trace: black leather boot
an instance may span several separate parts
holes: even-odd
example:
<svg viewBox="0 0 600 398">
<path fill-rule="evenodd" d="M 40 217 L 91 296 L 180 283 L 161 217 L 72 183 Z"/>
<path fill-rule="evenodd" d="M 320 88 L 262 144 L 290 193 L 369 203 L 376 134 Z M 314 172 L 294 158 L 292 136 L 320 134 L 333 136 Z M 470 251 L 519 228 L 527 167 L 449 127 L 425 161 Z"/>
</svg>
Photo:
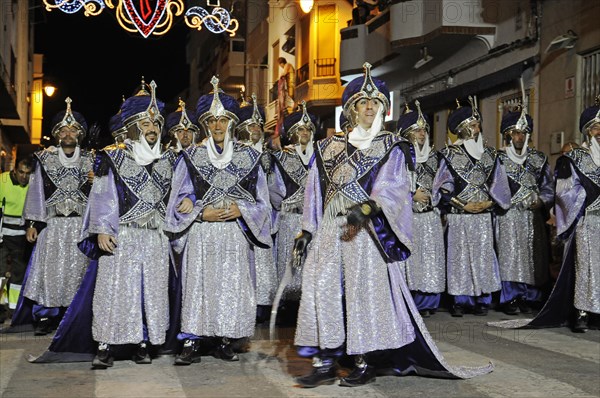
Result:
<svg viewBox="0 0 600 398">
<path fill-rule="evenodd" d="M 574 325 L 572 331 L 576 333 L 583 333 L 587 331 L 588 327 L 588 315 L 586 311 L 584 311 L 578 310 Z"/>
<path fill-rule="evenodd" d="M 295 378 L 295 380 L 301 388 L 313 388 L 322 385 L 329 385 L 334 383 L 337 378 L 335 364 L 334 360 L 331 358 L 325 358 L 313 357 L 313 365 L 312 372 L 307 375 Z"/>
<path fill-rule="evenodd" d="M 374 366 L 368 365 L 365 359 L 365 355 L 357 355 L 355 362 L 355 367 L 351 373 L 346 377 L 342 378 L 340 381 L 340 386 L 353 387 L 361 386 L 376 381 L 376 370 Z"/>
<path fill-rule="evenodd" d="M 174 364 L 181 366 L 186 366 L 195 363 L 201 362 L 201 356 L 199 352 L 199 341 L 197 340 L 185 339 L 184 342 L 182 352 L 176 356 Z"/>
<path fill-rule="evenodd" d="M 138 364 L 151 364 L 152 362 L 151 355 L 150 357 L 149 350 L 149 342 L 147 341 L 143 341 L 138 344 L 136 352 L 133 358 L 134 361 Z"/>
<path fill-rule="evenodd" d="M 462 305 L 458 304 L 454 304 L 451 309 L 451 316 L 454 317 L 463 317 L 464 313 L 464 309 L 463 309 Z"/>
<path fill-rule="evenodd" d="M 110 345 L 103 343 L 99 343 L 98 348 L 97 354 L 92 363 L 93 368 L 98 369 L 105 369 L 113 366 L 113 359 L 112 355 L 110 351 Z"/>
<path fill-rule="evenodd" d="M 227 337 L 223 337 L 220 344 L 219 344 L 214 353 L 214 357 L 227 361 L 239 361 L 239 356 L 235 353 L 233 349 L 230 341 Z"/>
</svg>

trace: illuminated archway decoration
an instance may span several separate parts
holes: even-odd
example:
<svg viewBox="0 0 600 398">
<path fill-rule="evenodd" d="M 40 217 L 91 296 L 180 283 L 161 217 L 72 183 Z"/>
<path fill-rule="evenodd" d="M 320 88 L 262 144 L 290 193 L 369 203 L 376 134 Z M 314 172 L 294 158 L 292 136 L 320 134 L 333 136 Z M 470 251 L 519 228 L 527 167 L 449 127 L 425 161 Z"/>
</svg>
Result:
<svg viewBox="0 0 600 398">
<path fill-rule="evenodd" d="M 131 33 L 138 33 L 147 39 L 150 35 L 159 36 L 166 34 L 172 26 L 174 18 L 182 15 L 185 9 L 183 0 L 43 0 L 47 11 L 58 9 L 69 14 L 73 14 L 83 9 L 85 16 L 98 16 L 105 8 L 114 9 L 118 23 L 125 30 Z M 240 23 L 224 8 L 220 7 L 220 0 L 218 0 L 213 4 L 208 0 L 206 5 L 213 8 L 210 12 L 199 6 L 193 6 L 188 9 L 184 17 L 187 26 L 201 31 L 203 24 L 210 31 L 215 34 L 227 32 L 234 37 Z"/>
</svg>

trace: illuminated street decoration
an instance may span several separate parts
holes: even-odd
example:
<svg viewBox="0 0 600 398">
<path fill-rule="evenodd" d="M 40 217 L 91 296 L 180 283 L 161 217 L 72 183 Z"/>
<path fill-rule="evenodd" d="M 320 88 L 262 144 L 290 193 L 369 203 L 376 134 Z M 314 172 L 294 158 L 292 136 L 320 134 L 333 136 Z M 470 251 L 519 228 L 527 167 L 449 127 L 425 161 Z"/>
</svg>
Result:
<svg viewBox="0 0 600 398">
<path fill-rule="evenodd" d="M 182 0 L 157 0 L 153 10 L 150 0 L 118 0 L 116 11 L 117 20 L 124 30 L 135 33 L 137 31 L 145 38 L 152 34 L 159 36 L 168 32 L 172 25 L 174 16 L 178 16 L 182 14 L 184 7 Z M 107 0 L 108 7 L 113 8 L 111 0 Z"/>
<path fill-rule="evenodd" d="M 151 35 L 158 36 L 166 34 L 170 29 L 173 23 L 174 17 L 182 15 L 185 8 L 183 0 L 43 0 L 47 11 L 58 9 L 69 14 L 73 14 L 84 8 L 84 16 L 97 16 L 107 7 L 115 10 L 117 20 L 120 26 L 125 30 L 132 33 L 140 33 L 145 39 Z M 185 14 L 185 21 L 187 26 L 201 31 L 203 24 L 210 31 L 215 34 L 227 32 L 233 37 L 239 26 L 238 21 L 231 17 L 230 13 L 224 8 L 220 7 L 220 0 L 213 2 L 207 0 L 207 6 L 212 8 L 211 12 L 199 6 L 191 6 Z"/>
<path fill-rule="evenodd" d="M 188 9 L 185 15 L 185 22 L 190 28 L 194 28 L 198 30 L 202 30 L 202 24 L 213 33 L 217 34 L 220 33 L 227 32 L 233 37 L 239 26 L 237 19 L 231 19 L 229 12 L 225 9 L 217 5 L 209 15 L 208 11 L 201 7 L 195 6 Z"/>
<path fill-rule="evenodd" d="M 84 14 L 86 16 L 96 16 L 100 14 L 105 8 L 105 4 L 103 0 L 56 0 L 52 3 L 47 0 L 44 0 L 45 7 L 47 11 L 51 11 L 57 8 L 65 13 L 72 14 L 77 12 L 83 8 L 85 9 Z"/>
</svg>

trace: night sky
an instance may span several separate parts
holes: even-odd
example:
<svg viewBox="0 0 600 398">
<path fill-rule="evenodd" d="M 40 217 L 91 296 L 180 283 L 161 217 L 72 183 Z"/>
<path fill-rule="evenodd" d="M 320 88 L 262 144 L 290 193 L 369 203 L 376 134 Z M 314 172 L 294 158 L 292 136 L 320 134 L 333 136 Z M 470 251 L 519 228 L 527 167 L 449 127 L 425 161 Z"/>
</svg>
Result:
<svg viewBox="0 0 600 398">
<path fill-rule="evenodd" d="M 182 18 L 178 17 L 168 33 L 160 37 L 144 39 L 141 35 L 130 33 L 121 28 L 117 21 L 113 10 L 106 8 L 100 16 L 86 18 L 81 10 L 76 14 L 66 14 L 57 9 L 50 12 L 39 10 L 35 28 L 35 52 L 44 54 L 44 77 L 51 80 L 59 90 L 51 98 L 45 97 L 43 135 L 49 135 L 51 121 L 54 115 L 65 108 L 65 98 L 71 96 L 73 109 L 83 114 L 89 126 L 96 121 L 103 128 L 103 143 L 111 143 L 107 131 L 108 119 L 118 111 L 124 94 L 126 98 L 134 93 L 144 75 L 147 84 L 153 79 L 158 84 L 157 97 L 171 107 L 176 105 L 178 94 L 189 85 L 189 68 L 186 64 L 185 49 L 186 36 L 190 30 L 185 24 Z M 87 44 L 77 44 L 82 41 Z"/>
</svg>

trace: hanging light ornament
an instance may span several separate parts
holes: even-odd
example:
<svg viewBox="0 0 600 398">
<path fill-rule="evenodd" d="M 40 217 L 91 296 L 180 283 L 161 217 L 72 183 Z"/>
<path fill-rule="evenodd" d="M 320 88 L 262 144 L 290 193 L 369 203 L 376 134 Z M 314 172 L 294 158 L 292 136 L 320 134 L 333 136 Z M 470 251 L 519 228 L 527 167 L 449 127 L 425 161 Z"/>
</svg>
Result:
<svg viewBox="0 0 600 398">
<path fill-rule="evenodd" d="M 203 23 L 210 32 L 217 34 L 227 32 L 233 37 L 239 26 L 237 19 L 232 19 L 228 11 L 220 6 L 220 0 L 217 0 L 215 4 L 211 4 L 209 0 L 208 0 L 206 5 L 214 7 L 211 14 L 204 8 L 197 6 L 191 7 L 186 11 L 185 18 L 186 24 L 191 28 L 201 30 Z"/>
<path fill-rule="evenodd" d="M 115 10 L 118 23 L 125 30 L 132 33 L 140 33 L 145 39 L 151 35 L 160 36 L 166 34 L 172 26 L 174 18 L 181 15 L 185 8 L 183 0 L 54 0 L 43 0 L 46 10 L 58 9 L 68 14 L 72 14 L 84 9 L 84 16 L 97 16 L 107 7 Z M 203 23 L 210 32 L 217 34 L 227 32 L 233 37 L 239 26 L 239 22 L 231 16 L 229 12 L 220 6 L 220 0 L 211 5 L 211 0 L 207 0 L 207 6 L 213 7 L 211 13 L 199 6 L 190 7 L 185 14 L 185 21 L 187 26 L 201 31 Z"/>
</svg>

